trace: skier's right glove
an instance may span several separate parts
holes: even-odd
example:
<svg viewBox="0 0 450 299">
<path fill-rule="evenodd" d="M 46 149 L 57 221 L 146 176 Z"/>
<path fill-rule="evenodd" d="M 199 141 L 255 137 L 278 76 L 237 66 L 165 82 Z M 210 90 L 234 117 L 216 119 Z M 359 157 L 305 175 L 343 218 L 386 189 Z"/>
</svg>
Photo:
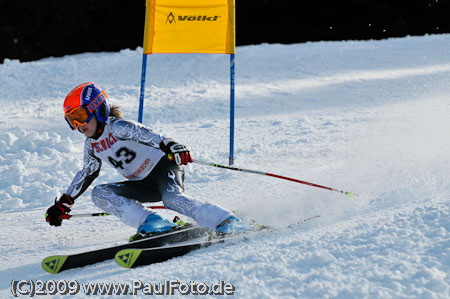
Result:
<svg viewBox="0 0 450 299">
<path fill-rule="evenodd" d="M 62 220 L 64 219 L 68 219 L 70 216 L 67 214 L 71 211 L 71 207 L 73 206 L 74 201 L 69 195 L 63 194 L 57 202 L 55 198 L 55 204 L 49 208 L 48 209 L 45 216 L 47 221 L 50 225 L 55 226 L 59 226 L 62 224 Z"/>
</svg>

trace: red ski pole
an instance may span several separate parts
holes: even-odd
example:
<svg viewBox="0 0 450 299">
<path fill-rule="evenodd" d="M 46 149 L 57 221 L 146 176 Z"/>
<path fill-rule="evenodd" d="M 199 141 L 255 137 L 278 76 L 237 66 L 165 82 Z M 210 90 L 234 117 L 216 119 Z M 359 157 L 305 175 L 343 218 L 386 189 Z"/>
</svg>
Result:
<svg viewBox="0 0 450 299">
<path fill-rule="evenodd" d="M 341 193 L 346 195 L 350 197 L 357 196 L 359 196 L 352 192 L 339 190 L 334 188 L 329 187 L 320 185 L 297 179 L 287 177 L 275 174 L 265 172 L 246 169 L 223 165 L 203 161 L 195 160 L 194 162 L 198 164 L 204 165 L 232 170 L 250 173 L 268 176 L 286 180 L 311 186 Z"/>
</svg>

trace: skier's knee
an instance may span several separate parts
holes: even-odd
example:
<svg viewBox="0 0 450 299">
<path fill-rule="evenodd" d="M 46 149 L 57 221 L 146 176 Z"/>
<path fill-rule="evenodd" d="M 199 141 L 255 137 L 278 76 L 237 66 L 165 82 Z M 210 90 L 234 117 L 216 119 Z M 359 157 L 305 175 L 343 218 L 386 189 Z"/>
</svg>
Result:
<svg viewBox="0 0 450 299">
<path fill-rule="evenodd" d="M 166 194 L 168 193 L 162 195 L 162 201 L 165 207 L 168 209 L 180 212 L 180 207 L 185 206 L 186 206 L 185 201 L 185 197 L 181 196 L 177 196 L 179 195 L 172 193 Z"/>
<path fill-rule="evenodd" d="M 108 189 L 107 185 L 99 185 L 95 187 L 94 187 L 91 194 L 92 200 L 94 204 L 98 207 L 103 208 L 105 205 L 105 193 L 109 192 L 108 191 Z"/>
<path fill-rule="evenodd" d="M 173 204 L 173 200 L 167 197 L 168 196 L 163 196 L 162 199 L 162 201 L 165 207 L 168 209 L 174 210 L 175 209 L 175 205 Z"/>
</svg>

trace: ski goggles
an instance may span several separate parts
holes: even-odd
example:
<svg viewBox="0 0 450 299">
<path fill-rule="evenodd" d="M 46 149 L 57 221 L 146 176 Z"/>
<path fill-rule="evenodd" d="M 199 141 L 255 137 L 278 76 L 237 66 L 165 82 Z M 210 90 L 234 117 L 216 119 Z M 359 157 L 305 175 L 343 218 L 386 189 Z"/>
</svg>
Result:
<svg viewBox="0 0 450 299">
<path fill-rule="evenodd" d="M 76 130 L 79 126 L 83 126 L 87 124 L 92 118 L 94 115 L 94 113 L 89 113 L 89 112 L 86 107 L 82 106 L 81 106 L 70 110 L 65 113 L 65 118 L 72 130 Z"/>
</svg>

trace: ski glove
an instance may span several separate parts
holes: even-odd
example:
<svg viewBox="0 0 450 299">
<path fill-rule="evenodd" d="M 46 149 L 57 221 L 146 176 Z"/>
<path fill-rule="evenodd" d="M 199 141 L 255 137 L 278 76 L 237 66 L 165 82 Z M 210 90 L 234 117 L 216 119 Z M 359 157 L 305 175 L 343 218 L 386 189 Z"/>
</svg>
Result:
<svg viewBox="0 0 450 299">
<path fill-rule="evenodd" d="M 55 202 L 54 205 L 49 208 L 48 209 L 45 216 L 47 221 L 50 225 L 55 226 L 59 226 L 62 224 L 62 220 L 64 219 L 68 219 L 70 217 L 68 214 L 71 210 L 72 205 L 73 207 L 74 201 L 69 195 L 63 194 L 59 199 L 57 202 L 55 198 Z"/>
<path fill-rule="evenodd" d="M 176 161 L 174 162 L 178 165 L 182 165 L 180 164 L 186 165 L 189 163 L 194 161 L 189 150 L 183 145 L 180 144 L 170 138 L 166 138 L 161 141 L 159 146 L 162 151 L 168 155 L 170 161 Z"/>
</svg>

